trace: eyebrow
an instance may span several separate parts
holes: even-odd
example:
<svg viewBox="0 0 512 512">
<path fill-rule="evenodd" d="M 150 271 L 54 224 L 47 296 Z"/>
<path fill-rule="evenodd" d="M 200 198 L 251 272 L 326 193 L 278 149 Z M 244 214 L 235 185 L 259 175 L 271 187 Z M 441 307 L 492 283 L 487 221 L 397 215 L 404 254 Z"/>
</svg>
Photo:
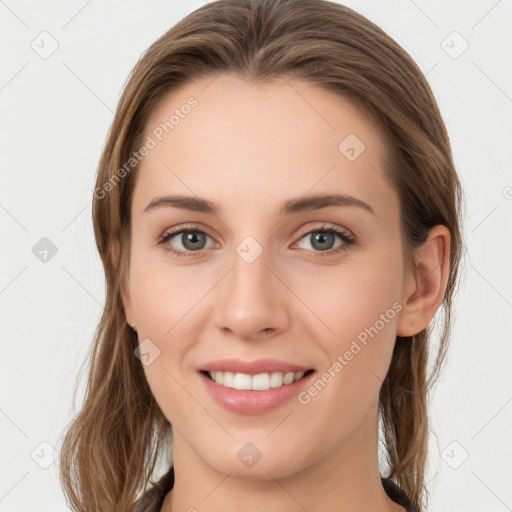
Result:
<svg viewBox="0 0 512 512">
<path fill-rule="evenodd" d="M 359 207 L 375 215 L 375 211 L 370 205 L 363 201 L 350 195 L 342 194 L 318 194 L 286 200 L 282 205 L 280 212 L 282 216 L 305 211 L 310 211 L 332 206 L 354 206 Z M 147 205 L 144 212 L 163 207 L 171 207 L 216 215 L 220 215 L 220 208 L 210 201 L 199 197 L 187 196 L 176 194 L 156 197 Z"/>
</svg>

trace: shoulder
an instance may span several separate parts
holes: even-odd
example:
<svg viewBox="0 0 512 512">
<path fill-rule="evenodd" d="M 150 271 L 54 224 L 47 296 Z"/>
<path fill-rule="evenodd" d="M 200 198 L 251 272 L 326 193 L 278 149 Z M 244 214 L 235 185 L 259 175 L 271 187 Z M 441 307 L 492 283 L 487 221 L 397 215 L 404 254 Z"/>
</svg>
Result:
<svg viewBox="0 0 512 512">
<path fill-rule="evenodd" d="M 419 512 L 419 509 L 407 496 L 390 478 L 385 478 L 381 477 L 382 484 L 386 493 L 391 500 L 405 508 L 407 512 Z"/>
<path fill-rule="evenodd" d="M 160 512 L 165 498 L 167 494 L 172 488 L 174 484 L 174 472 L 172 464 L 169 471 L 165 474 L 147 491 L 139 499 L 135 504 L 131 512 Z"/>
</svg>

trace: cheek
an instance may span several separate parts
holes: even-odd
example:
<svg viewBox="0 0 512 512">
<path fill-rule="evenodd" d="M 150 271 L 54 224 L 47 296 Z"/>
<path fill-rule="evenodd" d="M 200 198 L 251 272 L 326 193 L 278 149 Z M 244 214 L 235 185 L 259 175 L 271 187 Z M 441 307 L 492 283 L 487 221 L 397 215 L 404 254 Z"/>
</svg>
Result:
<svg viewBox="0 0 512 512">
<path fill-rule="evenodd" d="M 193 370 L 193 363 L 190 359 L 191 350 L 198 339 L 206 318 L 201 307 L 203 303 L 201 299 L 214 284 L 215 280 L 211 273 L 202 277 L 192 265 L 175 266 L 170 264 L 161 256 L 134 252 L 131 262 L 130 285 L 132 307 L 136 314 L 139 343 L 147 343 L 158 355 L 152 363 L 143 367 L 148 383 L 157 402 L 171 423 L 179 423 L 183 411 L 190 411 L 190 396 L 182 384 Z"/>
<path fill-rule="evenodd" d="M 200 337 L 196 333 L 201 327 L 202 320 L 198 318 L 201 297 L 205 290 L 199 290 L 197 284 L 192 284 L 195 280 L 184 278 L 181 272 L 168 273 L 158 272 L 155 267 L 151 267 L 153 271 L 142 274 L 133 283 L 133 292 L 132 305 L 137 317 L 137 326 L 140 342 L 149 339 L 156 347 L 159 357 L 155 360 L 156 364 L 146 367 L 148 379 L 151 383 L 156 378 L 166 380 L 182 365 L 187 365 L 187 353 L 194 341 Z"/>
<path fill-rule="evenodd" d="M 337 389 L 338 396 L 348 396 L 356 392 L 362 397 L 366 395 L 370 400 L 377 393 L 389 367 L 396 337 L 396 323 L 402 306 L 399 301 L 401 272 L 400 259 L 391 251 L 387 257 L 376 258 L 370 265 L 367 260 L 364 265 L 341 268 L 332 273 L 328 286 L 318 287 L 308 294 L 308 305 L 322 321 L 316 331 L 315 337 L 319 340 L 323 340 L 322 345 L 328 359 L 327 365 L 323 370 L 337 375 L 331 380 L 338 382 L 332 387 Z"/>
<path fill-rule="evenodd" d="M 209 287 L 208 280 L 201 277 L 195 265 L 183 265 L 173 264 L 167 260 L 164 249 L 157 249 L 153 248 L 147 252 L 134 250 L 130 272 L 132 306 L 138 318 L 138 322 L 147 335 L 151 334 L 162 339 L 170 337 L 173 329 L 181 327 L 188 322 L 187 316 L 199 301 Z"/>
<path fill-rule="evenodd" d="M 373 325 L 379 320 L 381 315 L 386 313 L 400 297 L 400 287 L 401 271 L 396 261 L 386 265 L 381 261 L 375 259 L 371 261 L 366 261 L 337 268 L 321 279 L 314 282 L 310 279 L 303 283 L 301 294 L 307 298 L 307 306 L 325 323 L 324 334 L 328 332 L 327 326 L 331 332 L 333 339 L 346 340 L 354 338 L 366 328 Z M 394 309 L 390 314 L 394 317 Z"/>
</svg>

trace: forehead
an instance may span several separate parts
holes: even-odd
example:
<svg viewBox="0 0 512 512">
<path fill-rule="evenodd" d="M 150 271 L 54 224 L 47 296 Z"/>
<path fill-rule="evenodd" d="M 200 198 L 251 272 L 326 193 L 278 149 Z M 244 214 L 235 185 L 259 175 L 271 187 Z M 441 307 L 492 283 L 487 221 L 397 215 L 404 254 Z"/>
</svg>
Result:
<svg viewBox="0 0 512 512">
<path fill-rule="evenodd" d="M 153 147 L 141 161 L 133 206 L 141 212 L 154 196 L 173 192 L 210 198 L 217 203 L 229 197 L 240 202 L 236 205 L 250 208 L 251 202 L 271 206 L 273 201 L 281 203 L 283 198 L 300 196 L 308 192 L 325 193 L 339 192 L 354 195 L 378 208 L 385 203 L 397 199 L 384 173 L 383 158 L 386 149 L 378 128 L 372 118 L 350 101 L 316 85 L 294 79 L 279 79 L 266 83 L 252 83 L 229 73 L 189 83 L 167 94 L 159 103 L 146 122 L 144 141 L 151 139 Z"/>
</svg>

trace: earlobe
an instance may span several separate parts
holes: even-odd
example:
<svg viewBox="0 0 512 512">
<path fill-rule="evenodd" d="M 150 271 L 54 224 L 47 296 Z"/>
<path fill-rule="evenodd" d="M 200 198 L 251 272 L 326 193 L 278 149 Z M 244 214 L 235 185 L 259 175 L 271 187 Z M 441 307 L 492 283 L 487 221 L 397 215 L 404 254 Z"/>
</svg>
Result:
<svg viewBox="0 0 512 512">
<path fill-rule="evenodd" d="M 442 302 L 445 292 L 449 274 L 450 260 L 450 241 L 451 237 L 448 228 L 442 225 L 437 225 L 430 230 L 428 238 L 423 245 L 415 250 L 416 277 L 411 270 L 407 277 L 402 298 L 402 310 L 397 325 L 397 334 L 403 337 L 412 336 L 424 330 L 429 324 Z"/>
</svg>

